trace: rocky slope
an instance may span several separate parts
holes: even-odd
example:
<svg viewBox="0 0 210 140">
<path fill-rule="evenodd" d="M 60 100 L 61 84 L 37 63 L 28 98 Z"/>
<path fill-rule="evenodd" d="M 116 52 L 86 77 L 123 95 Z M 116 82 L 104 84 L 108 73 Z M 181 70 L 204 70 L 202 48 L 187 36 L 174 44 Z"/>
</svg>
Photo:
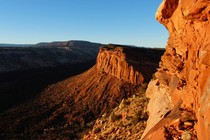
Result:
<svg viewBox="0 0 210 140">
<path fill-rule="evenodd" d="M 210 82 L 209 78 L 210 72 L 210 58 L 209 60 L 210 42 L 209 36 L 210 30 L 210 26 L 209 22 L 210 18 L 210 0 L 163 0 L 156 14 L 156 19 L 167 28 L 170 34 L 165 52 L 161 59 L 160 67 L 157 73 L 154 75 L 157 77 L 150 82 L 146 93 L 150 100 L 148 105 L 149 117 L 143 139 L 183 139 L 188 140 L 193 139 L 206 140 L 210 140 L 210 94 L 209 90 Z"/>
<path fill-rule="evenodd" d="M 5 126 L 0 128 L 0 137 L 3 139 L 9 139 L 13 138 L 26 139 L 79 139 L 83 133 L 93 125 L 92 121 L 104 113 L 108 113 L 121 102 L 122 99 L 130 96 L 134 93 L 137 93 L 140 85 L 143 81 L 142 77 L 152 77 L 150 70 L 146 71 L 146 69 L 150 69 L 152 66 L 152 70 L 156 69 L 158 60 L 162 54 L 164 50 L 159 50 L 140 48 L 132 48 L 115 45 L 109 45 L 101 49 L 98 55 L 97 64 L 87 71 L 77 76 L 59 82 L 48 87 L 38 96 L 34 99 L 24 104 L 18 106 L 1 114 L 0 117 L 0 126 Z M 131 75 L 135 77 L 124 78 L 125 75 L 118 77 L 110 71 L 117 71 L 113 73 L 120 73 L 119 69 L 120 67 L 129 71 L 124 73 L 129 73 L 131 69 L 135 74 Z M 112 62 L 112 57 L 116 58 L 122 65 L 118 65 Z M 139 60 L 137 65 L 131 65 L 136 64 L 135 57 L 137 56 L 141 56 L 141 63 Z M 109 63 L 105 68 L 101 65 Z M 140 78 L 136 78 L 136 73 L 137 73 Z M 104 52 L 106 52 L 106 56 L 104 56 Z M 113 56 L 117 54 L 120 54 L 118 56 Z M 121 49 L 120 53 L 117 52 Z M 119 57 L 120 55 L 125 57 Z M 141 69 L 145 71 L 141 71 Z"/>
<path fill-rule="evenodd" d="M 129 99 L 123 99 L 119 105 L 109 114 L 106 113 L 102 115 L 102 117 L 97 119 L 94 125 L 92 130 L 90 131 L 85 135 L 84 134 L 83 140 L 103 139 L 110 140 L 120 139 L 131 140 L 135 140 L 140 139 L 143 133 L 146 126 L 146 122 L 148 118 L 148 115 L 146 109 L 148 101 L 148 100 L 145 95 L 145 91 L 147 87 L 147 84 L 142 84 L 140 85 L 138 93 L 133 94 L 133 96 L 128 98 Z"/>
</svg>

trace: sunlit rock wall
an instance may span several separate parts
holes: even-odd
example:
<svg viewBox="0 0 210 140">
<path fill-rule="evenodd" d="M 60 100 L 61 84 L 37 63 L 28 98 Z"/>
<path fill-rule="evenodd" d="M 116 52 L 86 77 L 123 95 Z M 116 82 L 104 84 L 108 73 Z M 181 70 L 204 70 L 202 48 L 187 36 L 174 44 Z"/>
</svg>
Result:
<svg viewBox="0 0 210 140">
<path fill-rule="evenodd" d="M 200 140 L 210 140 L 210 22 L 210 0 L 163 0 L 163 1 L 156 13 L 156 19 L 167 28 L 170 34 L 166 48 L 166 52 L 162 57 L 159 70 L 155 73 L 156 78 L 151 81 L 146 95 L 150 98 L 150 102 L 148 108 L 150 115 L 145 133 L 146 134 L 162 119 L 167 112 L 173 108 L 180 99 L 184 101 L 183 102 L 180 108 L 190 111 L 195 114 L 196 121 L 194 121 L 194 128 L 197 134 L 197 138 Z M 150 131 L 151 135 L 154 133 Z"/>
</svg>

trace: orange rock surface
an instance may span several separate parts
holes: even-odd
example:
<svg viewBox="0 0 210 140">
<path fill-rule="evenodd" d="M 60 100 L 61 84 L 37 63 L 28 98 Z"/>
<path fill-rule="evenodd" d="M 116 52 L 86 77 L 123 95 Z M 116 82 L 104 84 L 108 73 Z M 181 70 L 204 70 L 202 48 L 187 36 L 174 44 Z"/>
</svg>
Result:
<svg viewBox="0 0 210 140">
<path fill-rule="evenodd" d="M 187 112 L 195 115 L 195 119 L 191 120 L 197 139 L 202 140 L 210 140 L 210 22 L 209 24 L 210 16 L 210 0 L 163 0 L 163 1 L 156 13 L 156 19 L 166 27 L 170 34 L 166 48 L 166 52 L 162 57 L 159 70 L 156 74 L 156 79 L 153 79 L 150 83 L 147 91 L 147 95 L 150 99 L 150 102 L 148 106 L 148 110 L 150 114 L 146 130 L 145 129 L 144 135 L 152 135 L 158 130 L 149 131 L 158 124 L 158 122 L 165 119 L 165 115 L 168 111 L 173 110 L 174 105 L 181 99 L 183 102 L 179 110 L 183 111 L 179 119 L 182 119 L 182 123 L 189 124 L 189 119 L 183 119 L 184 114 Z M 196 138 L 189 129 L 181 129 L 185 131 L 190 134 L 183 132 L 180 137 Z M 169 128 L 174 119 L 171 119 L 169 124 L 160 124 L 164 127 Z M 161 135 L 167 135 L 166 131 Z M 171 138 L 176 136 L 170 135 Z M 179 131 L 177 128 L 177 136 Z"/>
<path fill-rule="evenodd" d="M 123 53 L 123 48 L 113 48 L 111 49 L 101 48 L 99 54 L 97 58 L 97 69 L 105 72 L 108 74 L 109 74 L 125 81 L 134 84 L 139 84 L 143 82 L 144 81 L 144 77 L 143 76 L 139 71 L 135 70 L 133 66 L 131 64 L 129 67 L 129 63 L 126 60 L 126 55 L 127 54 Z"/>
<path fill-rule="evenodd" d="M 151 75 L 155 72 L 159 62 L 158 61 L 165 50 L 161 49 L 150 49 L 146 48 L 128 47 L 123 46 L 119 45 L 114 45 L 110 44 L 110 45 L 102 47 L 99 52 L 97 59 L 96 65 L 97 69 L 124 81 L 136 85 L 136 84 L 140 84 L 144 81 L 148 82 L 151 78 Z"/>
</svg>

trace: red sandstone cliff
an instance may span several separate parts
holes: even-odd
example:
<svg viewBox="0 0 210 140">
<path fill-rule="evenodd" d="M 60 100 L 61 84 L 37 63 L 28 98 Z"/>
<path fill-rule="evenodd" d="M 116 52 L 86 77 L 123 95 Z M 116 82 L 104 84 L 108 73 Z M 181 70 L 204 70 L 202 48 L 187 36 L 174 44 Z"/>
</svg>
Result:
<svg viewBox="0 0 210 140">
<path fill-rule="evenodd" d="M 144 81 L 148 82 L 152 77 L 151 77 L 154 72 L 155 72 L 157 67 L 158 67 L 158 60 L 160 60 L 160 56 L 163 54 L 164 50 L 158 49 L 139 48 L 133 47 L 129 47 L 117 45 L 114 45 L 110 44 L 110 45 L 102 47 L 99 52 L 97 59 L 96 65 L 97 69 L 115 77 L 129 83 L 131 83 L 135 85 L 140 84 Z"/>
<path fill-rule="evenodd" d="M 156 14 L 156 19 L 167 28 L 170 34 L 165 54 L 162 57 L 159 70 L 156 74 L 156 78 L 151 81 L 147 90 L 147 95 L 150 99 L 148 110 L 150 115 L 144 135 L 143 139 L 158 139 L 164 139 L 168 138 L 208 140 L 210 139 L 210 71 L 210 40 L 209 36 L 210 30 L 210 0 L 163 0 Z"/>
<path fill-rule="evenodd" d="M 123 53 L 123 48 L 119 48 L 101 48 L 99 54 L 97 58 L 97 62 L 96 66 L 98 70 L 104 71 L 106 73 L 116 77 L 130 83 L 135 84 L 141 84 L 144 80 L 144 78 L 140 71 L 134 69 L 132 65 L 128 65 L 130 64 L 126 61 L 126 55 L 127 54 Z"/>
</svg>

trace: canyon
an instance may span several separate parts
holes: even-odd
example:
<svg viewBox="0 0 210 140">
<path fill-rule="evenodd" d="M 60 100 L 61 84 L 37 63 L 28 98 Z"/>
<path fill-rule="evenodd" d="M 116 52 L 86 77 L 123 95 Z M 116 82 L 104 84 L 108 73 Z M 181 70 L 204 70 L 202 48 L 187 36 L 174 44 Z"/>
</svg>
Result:
<svg viewBox="0 0 210 140">
<path fill-rule="evenodd" d="M 109 114 L 113 108 L 119 105 L 122 100 L 128 98 L 135 93 L 138 93 L 143 83 L 149 81 L 152 77 L 152 75 L 156 70 L 161 57 L 164 51 L 163 49 L 156 49 L 142 48 L 112 44 L 108 45 L 104 45 L 100 49 L 96 60 L 96 64 L 88 70 L 78 75 L 70 77 L 53 84 L 49 85 L 45 88 L 36 96 L 30 100 L 9 109 L 0 114 L 0 126 L 5 126 L 0 128 L 0 137 L 3 139 L 13 139 L 11 138 L 25 139 L 80 139 L 86 132 L 92 128 L 96 119 L 105 113 Z"/>
<path fill-rule="evenodd" d="M 94 65 L 90 66 L 88 70 L 82 72 L 78 75 L 74 74 L 61 80 L 49 84 L 41 90 L 39 94 L 27 101 L 17 105 L 0 114 L 0 134 L 0 139 L 82 139 L 86 140 L 99 139 L 131 139 L 154 140 L 182 139 L 185 140 L 210 140 L 210 82 L 209 78 L 210 72 L 210 38 L 209 40 L 210 26 L 209 22 L 210 16 L 210 0 L 163 0 L 156 13 L 156 19 L 165 26 L 169 33 L 168 43 L 165 50 L 133 47 L 114 44 L 104 45 L 99 49 L 98 55 L 90 55 L 95 57 Z M 55 42 L 51 44 L 42 43 L 35 45 L 39 48 L 45 49 L 49 47 L 54 49 L 57 45 L 66 50 L 70 50 L 67 46 L 72 44 L 69 42 Z M 82 51 L 87 52 L 86 51 L 80 48 L 78 52 Z M 79 60 L 83 58 L 81 54 Z M 91 54 L 92 50 L 88 53 Z"/>
</svg>

